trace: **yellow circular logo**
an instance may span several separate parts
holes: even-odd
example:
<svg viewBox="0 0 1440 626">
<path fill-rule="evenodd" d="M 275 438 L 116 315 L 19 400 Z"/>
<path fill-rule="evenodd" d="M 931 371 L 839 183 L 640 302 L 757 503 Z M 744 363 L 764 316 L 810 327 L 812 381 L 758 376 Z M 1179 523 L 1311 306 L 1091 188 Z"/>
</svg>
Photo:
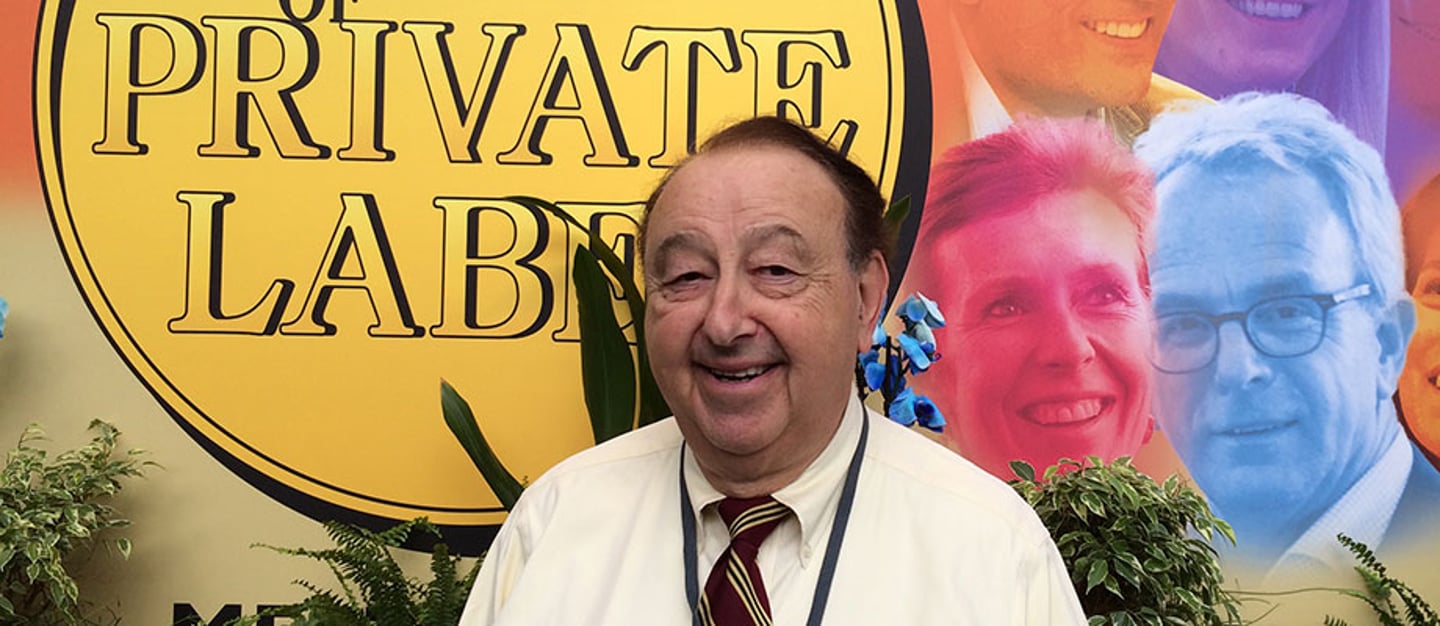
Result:
<svg viewBox="0 0 1440 626">
<path fill-rule="evenodd" d="M 114 346 L 189 435 L 248 482 L 304 514 L 381 525 L 424 514 L 453 532 L 489 535 L 504 513 L 441 419 L 439 381 L 446 378 L 469 400 L 490 443 L 515 476 L 534 478 L 555 462 L 593 442 L 581 397 L 577 324 L 568 260 L 584 239 L 558 219 L 504 198 L 524 194 L 555 201 L 585 222 L 633 266 L 638 207 L 651 186 L 708 132 L 740 117 L 777 112 L 802 121 L 867 167 L 888 191 L 901 176 L 906 57 L 924 67 L 915 9 L 881 1 L 676 3 L 666 0 L 560 3 L 345 0 L 244 0 L 177 2 L 154 0 L 46 0 L 35 72 L 37 137 L 53 225 L 77 284 Z"/>
</svg>

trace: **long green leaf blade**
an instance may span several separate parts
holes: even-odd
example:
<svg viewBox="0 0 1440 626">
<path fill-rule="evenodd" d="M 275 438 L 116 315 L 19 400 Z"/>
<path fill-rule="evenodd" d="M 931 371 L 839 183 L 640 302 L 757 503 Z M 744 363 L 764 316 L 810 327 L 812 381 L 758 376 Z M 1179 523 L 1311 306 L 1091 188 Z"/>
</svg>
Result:
<svg viewBox="0 0 1440 626">
<path fill-rule="evenodd" d="M 910 197 L 907 195 L 893 202 L 888 208 L 882 218 L 888 238 L 886 242 L 887 248 L 893 254 L 896 250 L 901 227 L 909 215 L 911 208 Z"/>
<path fill-rule="evenodd" d="M 618 282 L 636 325 L 637 337 L 643 342 L 644 298 L 633 278 L 633 270 L 625 265 L 618 255 L 594 233 L 566 210 L 546 200 L 529 196 L 518 195 L 506 197 L 507 200 L 548 212 L 587 235 L 589 250 L 592 254 Z"/>
<path fill-rule="evenodd" d="M 468 404 L 448 382 L 441 380 L 442 411 L 447 425 L 506 510 L 511 510 L 524 489 L 499 460 L 483 435 Z"/>
<path fill-rule="evenodd" d="M 575 250 L 572 270 L 578 303 L 582 376 L 585 400 L 597 445 L 633 428 L 635 411 L 635 363 L 628 343 L 614 313 L 609 282 L 593 254 L 583 246 Z"/>
<path fill-rule="evenodd" d="M 636 340 L 638 364 L 639 396 L 638 425 L 644 426 L 668 416 L 672 413 L 657 386 L 650 368 L 644 334 L 645 299 L 633 277 L 633 270 L 627 266 L 611 248 L 577 218 L 561 207 L 543 199 L 529 196 L 510 196 L 505 199 L 548 212 L 587 235 L 589 250 L 618 282 L 630 313 Z"/>
</svg>

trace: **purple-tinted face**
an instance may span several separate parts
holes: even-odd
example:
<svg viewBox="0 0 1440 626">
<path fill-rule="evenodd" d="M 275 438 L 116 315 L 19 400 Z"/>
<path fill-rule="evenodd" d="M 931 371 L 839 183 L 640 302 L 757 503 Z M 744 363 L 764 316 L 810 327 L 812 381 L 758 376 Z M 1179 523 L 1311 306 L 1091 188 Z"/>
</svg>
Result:
<svg viewBox="0 0 1440 626">
<path fill-rule="evenodd" d="M 1392 59 L 1391 86 L 1392 96 L 1428 118 L 1440 120 L 1440 81 L 1434 80 L 1437 59 L 1440 59 L 1440 3 L 1433 0 L 1391 0 L 1391 33 Z"/>
<path fill-rule="evenodd" d="M 1157 66 L 1162 72 L 1213 97 L 1219 97 L 1247 90 L 1278 91 L 1289 90 L 1331 44 L 1345 23 L 1351 0 L 1307 0 L 1278 2 L 1269 0 L 1187 0 L 1178 3 L 1160 50 Z"/>
</svg>

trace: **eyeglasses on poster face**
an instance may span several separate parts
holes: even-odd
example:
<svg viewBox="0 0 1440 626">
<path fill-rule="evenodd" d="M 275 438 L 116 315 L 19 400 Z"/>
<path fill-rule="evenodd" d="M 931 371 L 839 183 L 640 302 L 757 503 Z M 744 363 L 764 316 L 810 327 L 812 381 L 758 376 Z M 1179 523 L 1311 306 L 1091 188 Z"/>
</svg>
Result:
<svg viewBox="0 0 1440 626">
<path fill-rule="evenodd" d="M 1241 323 L 1248 341 L 1262 355 L 1279 358 L 1298 357 L 1314 351 L 1323 340 L 1327 326 L 1328 312 L 1336 306 L 1368 296 L 1372 291 L 1371 286 L 1363 283 L 1336 293 L 1284 296 L 1261 300 L 1246 310 L 1213 315 L 1196 311 L 1185 311 L 1166 314 L 1158 317 L 1151 353 L 1152 364 L 1160 371 L 1173 374 L 1192 372 L 1209 366 L 1218 354 L 1220 325 L 1234 320 Z"/>
</svg>

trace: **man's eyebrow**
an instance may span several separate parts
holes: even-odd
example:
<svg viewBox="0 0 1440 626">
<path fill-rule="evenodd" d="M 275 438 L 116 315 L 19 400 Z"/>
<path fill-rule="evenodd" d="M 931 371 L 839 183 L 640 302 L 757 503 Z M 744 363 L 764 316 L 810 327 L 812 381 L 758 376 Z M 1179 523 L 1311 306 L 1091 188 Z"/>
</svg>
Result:
<svg viewBox="0 0 1440 626">
<path fill-rule="evenodd" d="M 797 230 L 787 224 L 766 224 L 746 231 L 742 238 L 744 247 L 748 253 L 769 245 L 779 245 L 786 246 L 806 260 L 810 259 L 813 255 L 805 237 Z"/>
<path fill-rule="evenodd" d="M 656 274 L 664 274 L 667 270 L 667 264 L 676 252 L 686 251 L 706 253 L 712 249 L 709 240 L 692 231 L 679 231 L 668 235 L 657 244 L 653 259 L 650 264 Z"/>
</svg>

